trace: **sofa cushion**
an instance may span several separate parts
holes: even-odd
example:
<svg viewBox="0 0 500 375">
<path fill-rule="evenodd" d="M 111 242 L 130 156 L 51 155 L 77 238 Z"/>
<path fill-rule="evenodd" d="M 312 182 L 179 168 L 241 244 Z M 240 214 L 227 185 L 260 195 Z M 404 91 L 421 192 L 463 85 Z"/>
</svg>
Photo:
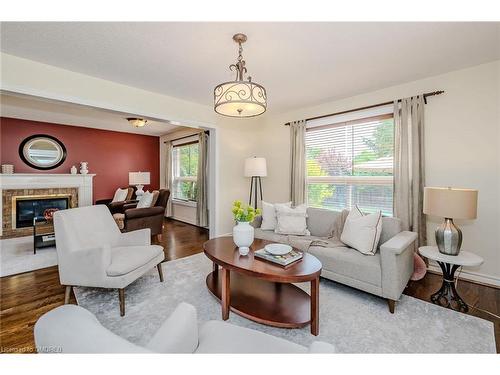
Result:
<svg viewBox="0 0 500 375">
<path fill-rule="evenodd" d="M 277 219 L 276 206 L 291 207 L 291 201 L 286 203 L 280 203 L 274 204 L 262 201 L 262 213 L 261 217 L 262 217 L 260 228 L 264 230 L 275 230 L 277 223 Z"/>
<path fill-rule="evenodd" d="M 254 330 L 234 325 L 219 321 L 209 321 L 201 327 L 199 334 L 199 345 L 196 353 L 287 353 L 307 353 L 307 348 L 289 341 Z"/>
<path fill-rule="evenodd" d="M 329 247 L 310 246 L 308 252 L 317 257 L 323 265 L 323 269 L 332 272 L 378 286 L 381 286 L 381 271 L 380 252 L 372 256 L 367 256 L 354 249 L 347 247 L 337 247 L 333 248 Z"/>
<path fill-rule="evenodd" d="M 389 217 L 382 217 L 382 229 L 380 237 L 379 244 L 380 245 L 386 242 L 402 231 L 402 223 L 399 218 Z"/>
<path fill-rule="evenodd" d="M 259 228 L 255 228 L 254 231 L 254 237 L 260 239 L 266 240 L 279 243 L 288 244 L 288 236 L 286 235 L 278 234 L 273 231 L 265 230 L 263 230 Z"/>
<path fill-rule="evenodd" d="M 124 189 L 118 188 L 115 192 L 112 202 L 121 202 L 126 200 L 128 193 L 128 189 Z"/>
<path fill-rule="evenodd" d="M 131 246 L 115 247 L 111 249 L 111 263 L 106 270 L 107 276 L 120 276 L 131 272 L 152 260 L 163 252 L 163 247 L 156 245 L 149 245 L 147 246 Z"/>
<path fill-rule="evenodd" d="M 340 213 L 336 211 L 325 209 L 318 208 L 308 207 L 307 212 L 307 227 L 311 234 L 311 236 L 324 237 L 329 237 L 332 235 L 334 227 L 336 220 L 340 217 Z"/>
<path fill-rule="evenodd" d="M 382 228 L 382 217 L 380 212 L 364 215 L 356 205 L 350 212 L 346 220 L 340 239 L 342 242 L 366 255 L 371 255 L 375 254 L 377 250 Z"/>
<path fill-rule="evenodd" d="M 152 204 L 154 196 L 152 192 L 146 191 L 140 198 L 138 203 L 137 204 L 136 208 L 147 208 L 152 207 Z"/>
<path fill-rule="evenodd" d="M 277 205 L 275 206 L 277 214 L 277 223 L 275 233 L 283 234 L 300 235 L 311 235 L 307 227 L 306 216 L 307 218 L 307 206 L 304 204 L 294 208 L 288 207 L 284 205 Z"/>
</svg>

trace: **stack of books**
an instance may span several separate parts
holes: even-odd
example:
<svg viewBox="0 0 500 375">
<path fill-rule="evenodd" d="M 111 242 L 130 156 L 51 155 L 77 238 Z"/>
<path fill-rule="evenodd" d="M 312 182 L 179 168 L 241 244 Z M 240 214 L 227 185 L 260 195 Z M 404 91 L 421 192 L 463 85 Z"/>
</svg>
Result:
<svg viewBox="0 0 500 375">
<path fill-rule="evenodd" d="M 261 259 L 283 266 L 287 266 L 302 259 L 303 253 L 297 250 L 293 250 L 286 254 L 282 255 L 274 255 L 267 252 L 264 248 L 254 252 L 254 256 Z"/>
</svg>

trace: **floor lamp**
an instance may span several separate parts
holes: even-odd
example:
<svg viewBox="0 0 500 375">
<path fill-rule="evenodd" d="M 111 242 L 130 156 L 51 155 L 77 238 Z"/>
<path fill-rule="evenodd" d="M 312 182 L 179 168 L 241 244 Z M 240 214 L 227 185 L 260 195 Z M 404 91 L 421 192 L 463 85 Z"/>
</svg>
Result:
<svg viewBox="0 0 500 375">
<path fill-rule="evenodd" d="M 249 205 L 252 205 L 252 195 L 254 199 L 254 208 L 257 208 L 258 198 L 258 192 L 260 192 L 260 199 L 263 200 L 262 190 L 261 177 L 267 176 L 267 166 L 265 158 L 257 157 L 254 157 L 245 159 L 244 176 L 247 177 L 251 177 L 250 189 L 249 200 Z"/>
</svg>

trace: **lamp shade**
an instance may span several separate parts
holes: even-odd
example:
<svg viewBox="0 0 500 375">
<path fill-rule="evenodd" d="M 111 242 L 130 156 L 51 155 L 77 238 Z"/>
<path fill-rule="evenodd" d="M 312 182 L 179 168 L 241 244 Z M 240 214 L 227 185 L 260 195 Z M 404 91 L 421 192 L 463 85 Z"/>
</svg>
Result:
<svg viewBox="0 0 500 375">
<path fill-rule="evenodd" d="M 129 172 L 129 185 L 146 185 L 150 184 L 150 172 Z"/>
<path fill-rule="evenodd" d="M 265 158 L 257 157 L 251 157 L 253 158 L 248 158 L 245 160 L 244 175 L 246 177 L 251 177 L 256 176 L 263 177 L 267 176 L 267 167 L 266 160 Z"/>
<path fill-rule="evenodd" d="M 426 214 L 454 219 L 475 219 L 477 216 L 477 202 L 478 190 L 472 189 L 462 189 L 447 187 L 424 187 L 424 195 L 423 212 Z"/>
</svg>

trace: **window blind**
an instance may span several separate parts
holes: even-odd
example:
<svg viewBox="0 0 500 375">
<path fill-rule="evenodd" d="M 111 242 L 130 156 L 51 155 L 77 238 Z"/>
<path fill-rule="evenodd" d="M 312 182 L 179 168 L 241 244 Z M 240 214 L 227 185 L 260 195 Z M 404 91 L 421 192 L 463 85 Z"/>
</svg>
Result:
<svg viewBox="0 0 500 375">
<path fill-rule="evenodd" d="M 197 183 L 198 161 L 198 141 L 175 145 L 174 145 L 172 153 L 172 164 L 173 198 L 175 199 L 189 201 L 196 201 L 197 195 Z"/>
<path fill-rule="evenodd" d="M 309 206 L 338 210 L 350 209 L 357 204 L 364 212 L 373 212 L 380 209 L 384 215 L 392 216 L 393 210 L 393 166 L 394 144 L 394 125 L 392 113 L 378 114 L 368 117 L 365 111 L 362 118 L 351 117 L 349 121 L 335 122 L 333 118 L 329 123 L 323 119 L 323 123 L 312 127 L 308 123 L 306 136 L 307 202 Z"/>
</svg>

